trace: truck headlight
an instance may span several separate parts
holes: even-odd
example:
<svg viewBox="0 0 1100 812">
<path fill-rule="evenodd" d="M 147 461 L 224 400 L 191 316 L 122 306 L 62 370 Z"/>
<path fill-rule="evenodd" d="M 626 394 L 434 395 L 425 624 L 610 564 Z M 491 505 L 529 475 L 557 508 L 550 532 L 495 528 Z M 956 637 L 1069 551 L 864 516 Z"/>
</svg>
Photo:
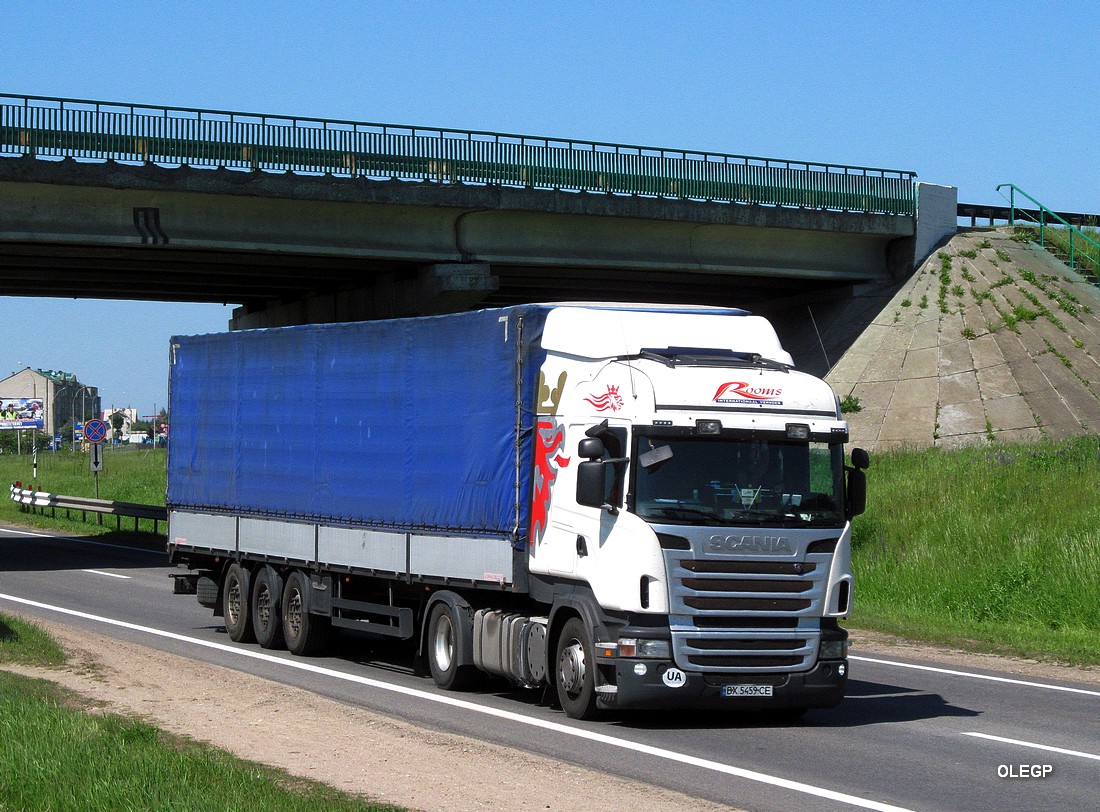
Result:
<svg viewBox="0 0 1100 812">
<path fill-rule="evenodd" d="M 843 659 L 847 656 L 848 640 L 823 640 L 820 644 L 819 658 L 829 660 Z"/>
<path fill-rule="evenodd" d="M 618 641 L 619 655 L 623 657 L 662 659 L 670 659 L 671 655 L 670 642 L 665 640 L 627 638 L 620 638 Z"/>
</svg>

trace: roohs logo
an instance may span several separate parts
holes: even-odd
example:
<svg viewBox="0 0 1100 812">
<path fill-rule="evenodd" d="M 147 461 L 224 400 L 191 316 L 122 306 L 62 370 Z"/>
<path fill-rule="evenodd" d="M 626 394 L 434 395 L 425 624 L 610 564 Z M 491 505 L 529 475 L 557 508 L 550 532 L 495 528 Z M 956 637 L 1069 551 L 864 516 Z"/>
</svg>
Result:
<svg viewBox="0 0 1100 812">
<path fill-rule="evenodd" d="M 782 396 L 782 389 L 769 387 L 754 387 L 743 381 L 725 382 L 720 386 L 713 397 L 714 402 L 728 402 L 749 401 L 760 402 L 775 401 Z"/>
<path fill-rule="evenodd" d="M 619 393 L 619 386 L 608 385 L 606 393 L 598 396 L 584 398 L 586 402 L 590 403 L 598 412 L 610 411 L 617 412 L 623 407 L 623 400 Z"/>
</svg>

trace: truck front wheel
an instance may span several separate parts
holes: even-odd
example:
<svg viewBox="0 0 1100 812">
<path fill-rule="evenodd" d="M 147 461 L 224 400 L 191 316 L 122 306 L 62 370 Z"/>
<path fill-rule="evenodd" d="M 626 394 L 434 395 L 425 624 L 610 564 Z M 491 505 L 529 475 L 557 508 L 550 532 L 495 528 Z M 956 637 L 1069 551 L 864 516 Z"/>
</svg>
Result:
<svg viewBox="0 0 1100 812">
<path fill-rule="evenodd" d="M 595 657 L 590 635 L 583 621 L 578 618 L 571 618 L 565 624 L 558 639 L 555 661 L 555 680 L 557 696 L 562 708 L 569 717 L 582 720 L 594 719 L 598 714 L 595 686 Z"/>
<path fill-rule="evenodd" d="M 459 647 L 459 638 L 458 625 L 461 621 L 456 610 L 442 600 L 434 605 L 430 614 L 427 639 L 427 657 L 432 678 L 438 686 L 446 690 L 456 691 L 469 689 L 476 682 L 478 671 L 474 665 L 460 665 L 458 661 Z"/>
<path fill-rule="evenodd" d="M 250 613 L 250 580 L 249 573 L 238 561 L 229 565 L 222 584 L 223 594 L 223 611 L 227 633 L 231 640 L 237 643 L 250 643 L 255 640 Z"/>
</svg>

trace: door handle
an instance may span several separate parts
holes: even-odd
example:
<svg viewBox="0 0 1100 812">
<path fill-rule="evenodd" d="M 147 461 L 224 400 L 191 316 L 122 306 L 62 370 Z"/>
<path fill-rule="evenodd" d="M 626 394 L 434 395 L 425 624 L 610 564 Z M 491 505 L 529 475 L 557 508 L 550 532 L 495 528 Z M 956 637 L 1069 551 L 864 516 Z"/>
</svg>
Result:
<svg viewBox="0 0 1100 812">
<path fill-rule="evenodd" d="M 583 557 L 588 555 L 587 545 L 585 537 L 581 535 L 578 535 L 576 541 L 576 551 L 578 556 Z"/>
</svg>

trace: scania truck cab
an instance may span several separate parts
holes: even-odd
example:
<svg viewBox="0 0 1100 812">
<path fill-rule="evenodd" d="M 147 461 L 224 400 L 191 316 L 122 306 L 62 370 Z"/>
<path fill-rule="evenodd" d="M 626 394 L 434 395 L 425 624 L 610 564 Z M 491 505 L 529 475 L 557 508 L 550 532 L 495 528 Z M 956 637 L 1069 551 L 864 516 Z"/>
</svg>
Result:
<svg viewBox="0 0 1100 812">
<path fill-rule="evenodd" d="M 552 329 L 576 314 L 563 310 L 550 313 L 544 335 L 543 406 L 536 449 L 536 481 L 546 485 L 542 510 L 536 495 L 530 554 L 531 594 L 557 607 L 568 604 L 591 618 L 557 639 L 555 677 L 558 697 L 571 715 L 588 716 L 602 708 L 691 707 L 780 710 L 788 714 L 839 704 L 845 692 L 847 633 L 836 622 L 848 613 L 852 596 L 849 519 L 864 508 L 866 453 L 855 448 L 850 467 L 843 458 L 848 431 L 835 395 L 823 381 L 795 370 L 767 320 L 747 315 L 732 319 L 705 313 L 612 318 L 603 358 L 593 329 Z M 584 335 L 584 346 L 571 346 L 570 337 Z M 684 345 L 693 332 L 699 341 Z"/>
</svg>

